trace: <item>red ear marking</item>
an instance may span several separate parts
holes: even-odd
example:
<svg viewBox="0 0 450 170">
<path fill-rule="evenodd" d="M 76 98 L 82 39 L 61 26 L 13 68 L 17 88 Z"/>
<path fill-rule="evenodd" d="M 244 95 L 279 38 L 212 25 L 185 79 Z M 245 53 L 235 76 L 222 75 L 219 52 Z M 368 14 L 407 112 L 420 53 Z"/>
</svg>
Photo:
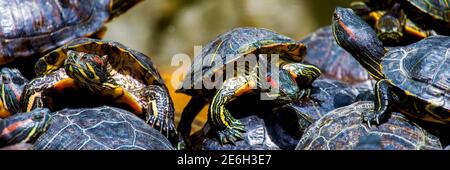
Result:
<svg viewBox="0 0 450 170">
<path fill-rule="evenodd" d="M 103 65 L 104 63 L 101 58 L 97 55 L 94 57 L 94 61 L 98 64 L 99 64 Z"/>
<path fill-rule="evenodd" d="M 272 87 L 276 87 L 277 85 L 277 83 L 273 80 L 271 76 L 269 76 L 267 77 L 267 81 L 271 86 Z"/>
</svg>

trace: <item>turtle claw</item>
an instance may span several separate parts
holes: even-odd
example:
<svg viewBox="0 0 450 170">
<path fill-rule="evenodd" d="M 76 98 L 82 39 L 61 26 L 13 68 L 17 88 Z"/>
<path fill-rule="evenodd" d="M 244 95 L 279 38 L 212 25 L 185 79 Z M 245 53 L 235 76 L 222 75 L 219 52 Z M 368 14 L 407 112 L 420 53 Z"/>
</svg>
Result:
<svg viewBox="0 0 450 170">
<path fill-rule="evenodd" d="M 311 89 L 309 88 L 305 89 L 304 89 L 300 91 L 299 99 L 300 97 L 300 99 L 305 98 L 309 98 L 311 93 Z"/>
<path fill-rule="evenodd" d="M 225 129 L 217 131 L 218 137 L 219 140 L 222 145 L 230 143 L 234 145 L 236 141 L 244 139 L 243 138 L 243 133 L 245 133 L 246 132 L 245 127 L 241 122 L 237 121 L 235 122 L 233 122 L 233 124 Z"/>
<path fill-rule="evenodd" d="M 368 127 L 371 128 L 371 124 L 373 124 L 377 125 L 377 126 L 381 124 L 381 121 L 384 115 L 383 114 L 372 111 L 370 112 L 366 115 L 364 115 L 363 120 L 363 121 L 367 123 Z"/>
<path fill-rule="evenodd" d="M 173 134 L 177 134 L 177 132 L 174 123 L 169 121 L 170 122 L 167 122 L 163 120 L 161 120 L 156 117 L 152 115 L 151 114 L 147 120 L 147 124 L 148 124 L 152 127 L 159 131 L 167 137 L 173 136 L 171 135 Z"/>
</svg>

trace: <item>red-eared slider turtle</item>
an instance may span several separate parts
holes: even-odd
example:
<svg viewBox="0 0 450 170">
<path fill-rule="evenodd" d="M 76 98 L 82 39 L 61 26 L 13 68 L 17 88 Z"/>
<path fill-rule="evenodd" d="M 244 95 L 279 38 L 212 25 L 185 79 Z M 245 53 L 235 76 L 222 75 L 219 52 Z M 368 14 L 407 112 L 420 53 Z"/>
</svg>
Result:
<svg viewBox="0 0 450 170">
<path fill-rule="evenodd" d="M 21 0 L 4 0 L 0 2 L 0 17 L 2 20 L 0 28 L 0 65 L 10 62 L 20 57 L 35 57 L 39 54 L 43 54 L 60 46 L 76 38 L 81 37 L 90 36 L 97 32 L 100 37 L 101 32 L 105 30 L 101 27 L 108 21 L 129 9 L 142 0 L 97 0 L 93 1 L 71 0 L 52 0 L 48 1 L 44 0 L 37 1 Z"/>
<path fill-rule="evenodd" d="M 370 26 L 360 18 L 350 9 L 338 7 L 335 10 L 333 20 L 333 31 L 338 44 L 352 54 L 353 57 L 360 62 L 377 81 L 374 87 L 375 95 L 375 106 L 373 114 L 368 114 L 367 123 L 375 122 L 379 124 L 380 119 L 388 119 L 391 111 L 398 111 L 411 117 L 426 121 L 448 124 L 450 123 L 450 68 L 450 52 L 450 38 L 445 36 L 432 36 L 424 39 L 416 43 L 403 47 L 385 49 Z"/>
<path fill-rule="evenodd" d="M 290 150 L 294 149 L 305 129 L 311 124 L 327 113 L 327 112 L 339 107 L 349 105 L 357 101 L 360 94 L 360 90 L 340 82 L 331 80 L 317 80 L 312 83 L 312 90 L 309 98 L 304 98 L 279 107 L 269 105 L 263 101 L 250 103 L 251 99 L 244 98 L 234 101 L 227 106 L 231 112 L 240 114 L 237 118 L 244 124 L 247 130 L 243 135 L 243 141 L 238 141 L 233 144 L 220 145 L 220 142 L 214 136 L 208 123 L 203 129 L 190 137 L 194 149 L 211 150 L 276 150 L 280 149 L 285 150 Z M 252 104 L 255 107 L 244 107 Z"/>
<path fill-rule="evenodd" d="M 55 112 L 50 112 L 50 110 L 45 108 L 37 108 L 30 112 L 19 113 L 5 119 L 0 122 L 0 146 L 10 145 L 18 143 L 28 143 L 33 144 L 33 149 L 42 150 L 127 150 L 131 149 L 154 150 L 170 150 L 174 149 L 168 139 L 156 130 L 147 125 L 144 121 L 127 111 L 122 109 L 106 106 L 94 108 L 65 109 Z"/>
<path fill-rule="evenodd" d="M 319 79 L 329 79 L 340 80 L 353 85 L 357 86 L 368 87 L 373 87 L 372 82 L 373 80 L 364 68 L 346 51 L 339 46 L 334 39 L 332 31 L 331 26 L 327 26 L 319 29 L 300 42 L 305 44 L 307 49 L 307 55 L 305 56 L 304 63 L 311 64 L 317 66 L 322 72 L 322 76 L 319 77 Z"/>
<path fill-rule="evenodd" d="M 405 12 L 410 19 L 424 28 L 429 29 L 433 29 L 438 33 L 444 35 L 450 35 L 450 1 L 446 0 L 402 0 L 402 5 L 405 10 Z"/>
<path fill-rule="evenodd" d="M 309 127 L 301 139 L 297 146 L 296 150 L 347 150 L 358 149 L 357 146 L 361 149 L 361 141 L 369 135 L 371 134 L 379 136 L 381 145 L 379 148 L 387 150 L 400 150 L 423 149 L 443 149 L 438 138 L 432 135 L 422 128 L 407 119 L 400 113 L 394 112 L 389 120 L 385 123 L 377 127 L 368 127 L 362 120 L 363 115 L 368 113 L 373 107 L 373 102 L 367 101 L 362 102 L 357 102 L 351 105 L 336 109 L 328 113 Z"/>
<path fill-rule="evenodd" d="M 5 67 L 1 69 L 0 74 L 0 95 L 1 93 L 0 100 L 0 118 L 5 118 L 20 111 L 20 101 L 22 93 L 23 90 L 26 83 L 28 83 L 28 80 L 24 77 L 22 75 L 18 69 L 12 69 Z"/>
<path fill-rule="evenodd" d="M 193 96 L 184 110 L 182 114 L 179 126 L 179 130 L 185 138 L 188 136 L 190 131 L 190 126 L 197 113 L 210 101 L 208 116 L 208 120 L 211 124 L 211 128 L 217 132 L 217 136 L 222 143 L 235 142 L 238 138 L 242 138 L 241 132 L 246 130 L 241 122 L 235 119 L 225 107 L 227 103 L 245 94 L 255 93 L 269 91 L 269 89 L 279 89 L 279 94 L 274 101 L 283 102 L 290 101 L 308 93 L 310 83 L 316 79 L 320 74 L 320 70 L 314 66 L 296 63 L 302 61 L 306 50 L 304 45 L 295 41 L 290 38 L 267 29 L 259 28 L 236 28 L 220 35 L 204 47 L 201 54 L 195 57 L 194 62 L 191 67 L 187 72 L 182 85 L 177 91 Z M 259 62 L 266 60 L 265 63 L 275 63 L 278 67 L 273 70 L 268 70 L 266 74 L 261 74 L 267 67 Z M 278 64 L 271 54 L 279 54 Z M 246 61 L 255 61 L 255 64 L 244 65 Z M 270 73 L 275 71 L 279 71 L 279 75 Z M 258 54 L 268 54 L 264 56 Z M 279 81 L 275 77 L 279 77 Z"/>
<path fill-rule="evenodd" d="M 24 111 L 30 111 L 34 108 L 41 107 L 47 107 L 53 110 L 61 109 L 63 108 L 52 109 L 62 105 L 57 103 L 61 100 L 66 100 L 66 89 L 74 89 L 79 91 L 79 96 L 86 95 L 101 101 L 100 104 L 110 104 L 127 109 L 133 112 L 146 120 L 149 124 L 168 136 L 177 136 L 176 130 L 173 122 L 174 116 L 174 111 L 173 104 L 163 80 L 149 58 L 144 54 L 127 47 L 117 42 L 99 40 L 87 38 L 80 38 L 74 40 L 63 46 L 53 51 L 39 59 L 35 67 L 36 73 L 39 77 L 32 80 L 26 85 L 21 106 Z M 87 98 L 79 99 L 78 98 L 68 103 L 80 103 Z M 60 98 L 56 98 L 54 91 L 60 92 Z M 82 103 L 84 104 L 96 101 Z"/>
</svg>

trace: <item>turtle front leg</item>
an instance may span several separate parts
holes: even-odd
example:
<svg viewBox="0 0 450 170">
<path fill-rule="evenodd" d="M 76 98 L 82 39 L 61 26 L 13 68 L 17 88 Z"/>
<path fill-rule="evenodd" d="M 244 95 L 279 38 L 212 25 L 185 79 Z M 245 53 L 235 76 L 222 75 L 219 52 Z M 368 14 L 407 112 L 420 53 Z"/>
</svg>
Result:
<svg viewBox="0 0 450 170">
<path fill-rule="evenodd" d="M 289 72 L 293 78 L 297 81 L 298 86 L 300 87 L 299 98 L 308 97 L 310 96 L 312 85 L 311 87 L 312 82 L 318 78 L 321 74 L 321 73 L 320 69 L 313 65 L 309 65 L 300 63 L 290 63 L 282 66 L 282 69 L 289 71 Z"/>
<path fill-rule="evenodd" d="M 244 125 L 238 120 L 234 118 L 226 108 L 225 105 L 234 99 L 239 96 L 250 92 L 257 87 L 257 81 L 253 80 L 248 76 L 239 76 L 226 80 L 223 85 L 222 88 L 217 91 L 210 104 L 208 112 L 208 120 L 212 128 L 212 129 L 216 130 L 218 136 L 217 136 L 222 145 L 228 143 L 235 143 L 239 139 L 243 139 L 242 133 L 246 131 Z"/>
<path fill-rule="evenodd" d="M 148 106 L 146 114 L 146 119 L 147 123 L 156 129 L 160 131 L 169 138 L 172 138 L 178 134 L 175 127 L 174 122 L 174 108 L 172 100 L 169 95 L 166 88 L 161 86 L 155 85 L 151 85 L 144 89 L 144 94 L 146 94 L 149 98 L 148 102 Z"/>
<path fill-rule="evenodd" d="M 377 82 L 374 87 L 375 96 L 374 107 L 374 111 L 369 112 L 368 114 L 364 116 L 363 120 L 367 122 L 369 127 L 371 127 L 371 122 L 375 122 L 377 125 L 380 124 L 380 120 L 384 120 L 389 117 L 390 113 L 389 108 L 389 101 L 391 94 L 390 89 L 390 85 L 388 81 L 389 80 L 383 79 Z"/>
</svg>

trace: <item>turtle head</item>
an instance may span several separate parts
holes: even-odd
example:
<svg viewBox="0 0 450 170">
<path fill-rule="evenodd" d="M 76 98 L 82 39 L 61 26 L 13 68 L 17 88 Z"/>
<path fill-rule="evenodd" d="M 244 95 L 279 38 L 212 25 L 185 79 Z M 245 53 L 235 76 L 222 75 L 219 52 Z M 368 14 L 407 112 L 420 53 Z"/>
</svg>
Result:
<svg viewBox="0 0 450 170">
<path fill-rule="evenodd" d="M 337 43 L 343 48 L 351 54 L 376 80 L 382 79 L 384 76 L 381 69 L 381 60 L 385 53 L 385 49 L 374 30 L 364 21 L 358 16 L 352 10 L 348 8 L 336 7 L 333 15 L 332 24 L 332 28 L 334 37 Z"/>
<path fill-rule="evenodd" d="M 108 81 L 107 60 L 107 56 L 101 56 L 93 54 L 86 53 L 69 50 L 67 53 L 67 58 L 65 62 L 65 69 L 69 77 L 75 80 L 75 82 L 88 87 L 92 87 L 94 86 L 99 88 Z"/>
<path fill-rule="evenodd" d="M 5 67 L 1 69 L 0 74 L 0 118 L 4 118 L 18 112 L 19 110 L 20 96 L 21 98 L 22 91 L 25 85 L 28 81 L 27 79 L 23 77 L 19 70 L 15 69 L 10 69 Z"/>
<path fill-rule="evenodd" d="M 284 69 L 280 69 L 279 74 L 279 79 L 277 82 L 274 78 L 273 80 L 273 75 L 268 76 L 268 82 L 271 88 L 274 89 L 278 89 L 279 94 L 278 95 L 276 99 L 278 101 L 292 101 L 297 99 L 297 95 L 299 91 L 299 87 L 294 77 L 291 76 L 290 72 Z"/>
<path fill-rule="evenodd" d="M 46 108 L 38 108 L 29 112 L 19 113 L 2 120 L 0 124 L 0 146 L 8 145 L 23 142 L 32 142 L 44 132 L 46 131 L 49 124 L 51 120 L 50 110 Z"/>
<path fill-rule="evenodd" d="M 375 27 L 377 31 L 377 34 L 379 38 L 382 42 L 389 43 L 398 43 L 403 36 L 403 29 L 406 22 L 406 17 L 404 13 L 400 8 L 399 4 L 397 3 L 387 12 L 379 18 L 376 22 Z"/>
</svg>

